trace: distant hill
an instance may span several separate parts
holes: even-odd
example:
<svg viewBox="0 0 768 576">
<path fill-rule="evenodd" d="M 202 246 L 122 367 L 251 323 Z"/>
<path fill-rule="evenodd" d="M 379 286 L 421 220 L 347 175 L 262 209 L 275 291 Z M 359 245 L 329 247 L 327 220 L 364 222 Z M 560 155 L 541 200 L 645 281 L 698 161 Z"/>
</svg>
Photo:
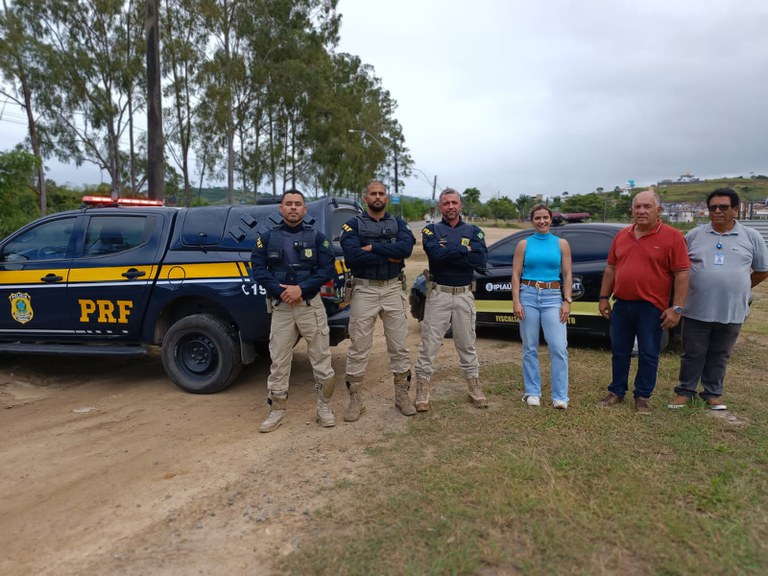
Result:
<svg viewBox="0 0 768 576">
<path fill-rule="evenodd" d="M 700 202 L 704 201 L 708 193 L 718 188 L 728 187 L 736 191 L 743 201 L 764 201 L 768 196 L 768 177 L 760 175 L 754 178 L 736 177 L 715 179 L 681 183 L 658 183 L 657 191 L 663 202 Z"/>
</svg>

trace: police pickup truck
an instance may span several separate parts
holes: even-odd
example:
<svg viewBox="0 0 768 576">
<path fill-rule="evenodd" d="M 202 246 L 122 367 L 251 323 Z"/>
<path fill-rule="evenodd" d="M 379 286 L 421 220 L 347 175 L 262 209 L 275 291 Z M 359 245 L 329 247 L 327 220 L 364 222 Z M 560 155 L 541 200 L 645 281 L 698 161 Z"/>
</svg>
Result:
<svg viewBox="0 0 768 576">
<path fill-rule="evenodd" d="M 252 280 L 250 254 L 257 234 L 280 221 L 277 204 L 175 208 L 149 205 L 150 201 L 124 199 L 119 204 L 107 198 L 85 197 L 82 209 L 48 215 L 32 222 L 0 242 L 0 353 L 76 355 L 140 355 L 159 344 L 164 369 L 171 380 L 183 390 L 194 393 L 214 393 L 231 384 L 244 366 L 268 349 L 270 321 L 265 302 L 265 290 Z M 320 291 L 328 314 L 331 341 L 334 345 L 346 338 L 349 310 L 343 299 L 346 273 L 338 237 L 342 224 L 360 212 L 360 206 L 350 199 L 326 198 L 308 203 L 307 221 L 332 240 L 337 256 L 337 277 Z"/>
</svg>

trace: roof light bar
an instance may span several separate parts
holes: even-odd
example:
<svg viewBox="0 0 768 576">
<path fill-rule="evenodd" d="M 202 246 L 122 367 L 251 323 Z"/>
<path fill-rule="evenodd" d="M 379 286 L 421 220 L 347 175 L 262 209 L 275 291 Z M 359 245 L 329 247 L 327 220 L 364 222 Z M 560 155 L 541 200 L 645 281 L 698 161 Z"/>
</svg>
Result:
<svg viewBox="0 0 768 576">
<path fill-rule="evenodd" d="M 98 206 L 116 206 L 120 205 L 135 206 L 164 206 L 164 200 L 153 200 L 137 198 L 121 198 L 113 199 L 108 196 L 83 196 L 82 200 L 83 204 Z"/>
</svg>

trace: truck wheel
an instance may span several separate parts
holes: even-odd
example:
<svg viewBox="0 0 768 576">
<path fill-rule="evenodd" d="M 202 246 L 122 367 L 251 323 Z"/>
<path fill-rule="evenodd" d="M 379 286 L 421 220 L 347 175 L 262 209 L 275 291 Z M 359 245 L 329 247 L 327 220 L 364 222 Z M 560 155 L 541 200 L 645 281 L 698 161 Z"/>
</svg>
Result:
<svg viewBox="0 0 768 576">
<path fill-rule="evenodd" d="M 162 361 L 166 372 L 173 382 L 182 389 L 191 393 L 203 394 L 214 393 L 223 389 L 233 382 L 242 369 L 242 361 L 240 357 L 238 345 L 230 327 L 220 319 L 210 314 L 197 314 L 182 319 L 171 326 L 164 339 L 161 350 Z"/>
</svg>

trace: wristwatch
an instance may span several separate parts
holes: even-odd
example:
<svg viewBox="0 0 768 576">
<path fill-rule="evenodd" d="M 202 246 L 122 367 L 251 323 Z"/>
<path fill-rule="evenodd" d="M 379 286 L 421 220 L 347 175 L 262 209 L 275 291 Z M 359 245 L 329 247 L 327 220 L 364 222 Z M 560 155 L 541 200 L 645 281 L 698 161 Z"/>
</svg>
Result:
<svg viewBox="0 0 768 576">
<path fill-rule="evenodd" d="M 675 305 L 673 305 L 672 308 L 674 312 L 678 314 L 682 314 L 683 312 L 683 307 Z"/>
</svg>

